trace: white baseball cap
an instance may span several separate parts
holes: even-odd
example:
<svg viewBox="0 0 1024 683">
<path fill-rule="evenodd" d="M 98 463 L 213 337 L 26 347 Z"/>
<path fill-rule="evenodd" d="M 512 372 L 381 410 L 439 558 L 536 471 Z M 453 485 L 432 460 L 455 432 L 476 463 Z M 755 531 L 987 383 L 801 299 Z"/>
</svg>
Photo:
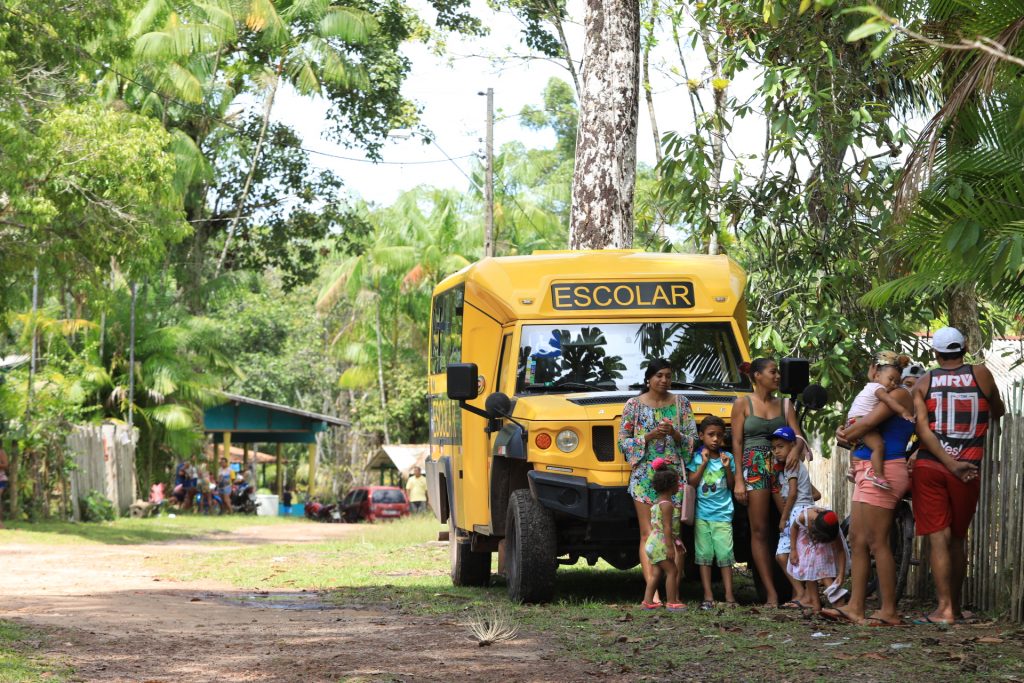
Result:
<svg viewBox="0 0 1024 683">
<path fill-rule="evenodd" d="M 949 353 L 965 351 L 965 340 L 963 334 L 955 328 L 951 327 L 944 327 L 936 331 L 933 336 L 931 345 L 934 350 L 943 353 Z"/>
</svg>

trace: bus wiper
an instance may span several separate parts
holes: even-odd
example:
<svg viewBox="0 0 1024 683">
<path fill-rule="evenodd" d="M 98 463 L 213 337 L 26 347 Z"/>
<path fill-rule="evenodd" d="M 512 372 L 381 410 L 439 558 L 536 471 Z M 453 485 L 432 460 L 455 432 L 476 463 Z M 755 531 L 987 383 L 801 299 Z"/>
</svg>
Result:
<svg viewBox="0 0 1024 683">
<path fill-rule="evenodd" d="M 595 385 L 577 382 L 566 382 L 554 384 L 529 384 L 524 387 L 525 390 L 537 391 L 554 392 L 565 390 L 596 391 L 604 391 L 609 389 Z"/>
</svg>

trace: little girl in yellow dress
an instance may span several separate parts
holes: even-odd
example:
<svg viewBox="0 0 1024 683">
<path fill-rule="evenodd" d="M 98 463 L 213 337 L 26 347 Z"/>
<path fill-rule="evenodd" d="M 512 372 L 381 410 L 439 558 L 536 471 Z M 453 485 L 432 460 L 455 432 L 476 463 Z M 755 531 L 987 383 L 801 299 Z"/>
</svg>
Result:
<svg viewBox="0 0 1024 683">
<path fill-rule="evenodd" d="M 678 492 L 680 482 L 678 473 L 662 458 L 656 458 L 653 463 L 653 473 L 651 484 L 657 498 L 651 509 L 651 531 L 644 548 L 653 570 L 648 581 L 642 606 L 645 609 L 656 609 L 663 606 L 670 611 L 680 611 L 686 609 L 686 605 L 679 602 L 679 575 L 675 561 L 675 554 L 683 551 L 676 543 L 680 530 L 679 521 L 673 501 L 673 496 Z M 663 604 L 653 601 L 663 573 L 665 577 L 667 602 Z"/>
</svg>

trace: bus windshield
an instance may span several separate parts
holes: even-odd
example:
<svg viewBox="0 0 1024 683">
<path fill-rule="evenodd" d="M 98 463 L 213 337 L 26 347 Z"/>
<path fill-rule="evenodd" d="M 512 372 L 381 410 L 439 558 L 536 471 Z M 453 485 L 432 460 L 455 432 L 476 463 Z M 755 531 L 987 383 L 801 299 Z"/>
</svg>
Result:
<svg viewBox="0 0 1024 683">
<path fill-rule="evenodd" d="M 737 368 L 742 361 L 737 342 L 730 325 L 723 322 L 654 322 L 650 323 L 590 323 L 523 326 L 517 366 L 517 393 L 565 392 L 638 389 L 643 380 L 645 368 L 652 359 L 661 358 L 668 360 L 674 370 L 673 387 L 686 389 L 733 390 L 748 388 L 749 384 Z"/>
</svg>

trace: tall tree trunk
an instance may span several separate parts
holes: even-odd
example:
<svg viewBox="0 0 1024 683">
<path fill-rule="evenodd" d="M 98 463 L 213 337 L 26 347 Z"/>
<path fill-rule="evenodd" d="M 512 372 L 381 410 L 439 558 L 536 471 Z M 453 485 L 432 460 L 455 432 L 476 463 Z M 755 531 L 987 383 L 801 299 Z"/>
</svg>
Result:
<svg viewBox="0 0 1024 683">
<path fill-rule="evenodd" d="M 223 248 L 215 270 L 215 277 L 219 276 L 224 265 L 232 238 L 247 201 L 253 177 L 258 164 L 265 141 L 266 132 L 269 124 L 272 109 L 280 81 L 283 68 L 283 64 L 279 62 L 276 72 L 273 77 L 264 107 L 263 116 L 256 146 L 252 158 L 250 166 L 235 213 L 228 227 Z"/>
<path fill-rule="evenodd" d="M 580 115 L 573 183 L 570 222 L 570 249 L 629 248 L 632 244 L 634 231 L 633 212 L 636 166 L 636 143 L 639 102 L 639 40 L 640 36 L 639 3 L 625 0 L 587 0 L 584 23 L 586 35 L 584 50 Z"/>
<path fill-rule="evenodd" d="M 569 70 L 578 98 L 580 91 L 580 84 L 577 69 L 572 57 L 568 42 L 565 34 L 561 11 L 553 0 L 547 0 L 547 4 L 551 19 L 556 28 L 561 46 L 564 53 L 567 69 Z"/>
<path fill-rule="evenodd" d="M 972 284 L 959 287 L 949 292 L 947 301 L 949 324 L 962 332 L 969 352 L 979 358 L 984 358 L 984 336 L 980 326 L 978 302 L 976 287 Z"/>
<path fill-rule="evenodd" d="M 661 163 L 663 156 L 660 144 L 660 137 L 653 100 L 649 69 L 649 62 L 650 52 L 655 42 L 654 32 L 656 28 L 659 9 L 658 0 L 652 0 L 650 11 L 650 34 L 643 42 L 641 59 L 642 81 L 643 90 L 651 125 L 657 163 Z"/>
<path fill-rule="evenodd" d="M 390 444 L 390 438 L 388 422 L 387 405 L 385 390 L 383 364 L 383 354 L 382 341 L 380 301 L 378 301 L 375 310 L 375 326 L 377 346 L 378 379 L 380 396 L 380 400 L 383 418 L 384 444 Z"/>
<path fill-rule="evenodd" d="M 721 221 L 721 175 L 724 158 L 724 148 L 725 128 L 724 124 L 727 89 L 722 69 L 723 61 L 721 39 L 713 37 L 706 26 L 701 26 L 701 36 L 711 68 L 711 79 L 714 107 L 713 117 L 710 122 L 711 164 L 709 187 L 712 196 L 709 204 L 708 227 L 708 254 L 715 255 L 719 253 L 718 233 Z"/>
</svg>

